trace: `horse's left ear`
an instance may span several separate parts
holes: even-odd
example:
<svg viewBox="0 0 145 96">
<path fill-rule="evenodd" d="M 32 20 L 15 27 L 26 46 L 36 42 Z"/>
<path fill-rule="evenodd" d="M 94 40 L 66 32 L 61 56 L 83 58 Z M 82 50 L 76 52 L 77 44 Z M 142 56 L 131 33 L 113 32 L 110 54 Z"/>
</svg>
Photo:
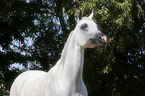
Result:
<svg viewBox="0 0 145 96">
<path fill-rule="evenodd" d="M 92 12 L 88 18 L 92 19 L 93 17 L 93 9 Z"/>
</svg>

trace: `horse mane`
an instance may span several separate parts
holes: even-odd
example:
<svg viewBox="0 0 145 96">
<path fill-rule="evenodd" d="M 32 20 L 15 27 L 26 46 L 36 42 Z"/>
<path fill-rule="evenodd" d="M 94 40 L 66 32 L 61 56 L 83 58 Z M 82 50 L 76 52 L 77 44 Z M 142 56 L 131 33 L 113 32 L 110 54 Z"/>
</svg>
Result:
<svg viewBox="0 0 145 96">
<path fill-rule="evenodd" d="M 69 43 L 73 33 L 73 30 L 69 35 L 68 40 L 67 38 L 66 44 L 65 44 L 61 54 L 61 58 L 60 56 L 61 62 L 60 63 L 64 64 L 67 53 Z"/>
<path fill-rule="evenodd" d="M 55 65 L 56 67 L 55 66 L 55 70 L 54 74 L 58 71 L 61 65 L 64 65 L 65 61 L 65 60 L 67 53 L 68 48 L 71 37 L 72 37 L 73 31 L 69 34 L 69 35 L 63 49 L 61 55 L 60 59 L 59 59 Z"/>
</svg>

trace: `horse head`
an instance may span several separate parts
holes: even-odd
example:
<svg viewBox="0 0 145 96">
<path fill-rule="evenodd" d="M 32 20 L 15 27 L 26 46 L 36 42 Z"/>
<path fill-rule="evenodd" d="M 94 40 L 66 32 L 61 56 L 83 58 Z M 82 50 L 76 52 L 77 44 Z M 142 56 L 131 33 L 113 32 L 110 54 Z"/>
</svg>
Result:
<svg viewBox="0 0 145 96">
<path fill-rule="evenodd" d="M 93 18 L 93 10 L 91 14 L 89 15 L 91 16 L 85 17 L 80 18 L 82 19 L 78 19 L 76 27 L 74 30 L 75 35 L 77 43 L 83 48 L 92 48 L 96 47 L 103 46 L 107 43 L 107 39 L 106 35 L 104 35 L 100 30 L 99 32 L 97 24 L 93 21 L 92 16 Z"/>
</svg>

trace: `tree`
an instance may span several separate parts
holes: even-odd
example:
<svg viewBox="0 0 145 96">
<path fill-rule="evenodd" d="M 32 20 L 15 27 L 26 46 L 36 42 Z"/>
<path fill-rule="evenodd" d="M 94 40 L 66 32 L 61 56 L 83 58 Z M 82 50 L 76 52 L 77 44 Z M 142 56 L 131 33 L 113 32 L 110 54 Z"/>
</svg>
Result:
<svg viewBox="0 0 145 96">
<path fill-rule="evenodd" d="M 33 1 L 29 3 L 19 0 L 1 0 L 0 3 L 1 8 L 0 9 L 0 15 L 1 13 L 0 20 L 0 24 L 1 28 L 0 33 L 0 45 L 1 49 L 0 54 L 0 85 L 4 85 L 9 91 L 11 84 L 16 76 L 21 73 L 21 70 L 16 69 L 14 70 L 9 70 L 12 63 L 18 63 L 23 64 L 23 66 L 27 66 L 27 62 L 29 61 L 33 61 L 33 60 L 30 54 L 32 48 L 28 48 L 27 44 L 25 43 L 26 37 L 29 37 L 34 38 L 35 34 L 38 32 L 36 27 L 34 23 L 35 19 L 38 18 L 39 14 L 49 13 L 48 12 L 48 10 L 43 10 L 44 8 L 46 9 L 52 7 L 50 6 L 49 6 L 45 3 L 41 1 Z M 23 51 L 26 54 L 22 54 Z"/>
<path fill-rule="evenodd" d="M 97 51 L 96 49 L 96 55 L 88 54 L 89 56 L 94 58 L 96 60 L 86 60 L 86 63 L 90 63 L 89 65 L 85 64 L 86 66 L 84 70 L 92 70 L 90 71 L 86 71 L 85 75 L 86 74 L 87 74 L 86 78 L 91 78 L 86 81 L 87 83 L 88 81 L 88 86 L 90 93 L 91 91 L 90 96 L 111 95 L 116 96 L 120 96 L 125 95 L 134 96 L 138 95 L 143 96 L 144 94 L 143 90 L 144 80 L 143 78 L 145 73 L 144 72 L 144 62 L 142 61 L 144 57 L 144 52 L 143 54 L 144 48 L 143 49 L 144 43 L 144 20 L 143 9 L 140 8 L 143 7 L 144 3 L 138 0 L 118 0 L 112 1 L 101 0 L 97 0 L 92 2 L 86 0 L 84 4 L 83 2 L 81 6 L 83 8 L 85 12 L 88 12 L 89 8 L 94 9 L 95 11 L 95 19 L 98 24 L 103 28 L 102 31 L 106 34 L 107 34 L 109 38 L 107 47 L 103 50 L 98 49 Z M 90 69 L 90 64 L 93 64 Z M 95 74 L 91 75 L 93 71 L 94 73 Z M 92 82 L 92 80 L 96 81 L 97 82 Z"/>
<path fill-rule="evenodd" d="M 101 27 L 101 31 L 108 36 L 108 43 L 105 48 L 87 49 L 85 53 L 84 78 L 85 83 L 89 92 L 89 96 L 123 96 L 127 95 L 132 96 L 144 96 L 144 81 L 145 81 L 144 77 L 145 73 L 144 69 L 145 49 L 145 35 L 144 30 L 145 28 L 144 23 L 145 19 L 144 14 L 145 7 L 144 6 L 145 2 L 140 0 L 79 0 L 31 0 L 26 2 L 19 0 L 1 0 L 0 3 L 1 8 L 0 13 L 2 17 L 0 17 L 0 24 L 1 28 L 0 33 L 0 44 L 1 48 L 0 55 L 1 60 L 0 65 L 0 72 L 1 80 L 0 84 L 6 86 L 5 88 L 9 90 L 11 84 L 15 77 L 23 71 L 18 69 L 9 70 L 11 64 L 15 63 L 19 63 L 26 67 L 31 64 L 30 69 L 39 69 L 47 71 L 52 67 L 55 63 L 59 59 L 61 51 L 64 45 L 69 33 L 73 30 L 76 24 L 76 15 L 77 11 L 81 8 L 83 9 L 84 17 L 90 14 L 93 9 L 94 11 L 94 19 L 97 24 Z M 30 46 L 25 42 L 27 38 L 32 38 L 33 44 Z M 19 43 L 12 43 L 16 41 Z"/>
</svg>

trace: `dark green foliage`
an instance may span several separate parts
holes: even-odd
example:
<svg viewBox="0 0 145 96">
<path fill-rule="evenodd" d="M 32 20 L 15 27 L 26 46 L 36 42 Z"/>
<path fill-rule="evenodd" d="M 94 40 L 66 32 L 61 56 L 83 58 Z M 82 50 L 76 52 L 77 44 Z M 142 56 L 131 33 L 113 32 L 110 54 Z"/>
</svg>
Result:
<svg viewBox="0 0 145 96">
<path fill-rule="evenodd" d="M 144 87 L 141 85 L 144 85 L 144 79 L 143 78 L 145 74 L 143 70 L 144 70 L 144 63 L 143 59 L 145 55 L 143 46 L 144 46 L 144 26 L 143 28 L 144 22 L 144 16 L 142 12 L 144 11 L 139 8 L 144 5 L 143 1 L 139 6 L 139 2 L 134 0 L 125 0 L 121 2 L 117 1 L 110 1 L 103 3 L 98 0 L 97 0 L 93 2 L 88 2 L 84 4 L 82 4 L 82 7 L 87 6 L 85 10 L 89 9 L 91 5 L 91 7 L 96 10 L 96 16 L 95 14 L 96 22 L 102 27 L 102 31 L 106 34 L 107 34 L 109 38 L 107 47 L 102 51 L 98 53 L 101 49 L 96 50 L 97 52 L 95 55 L 97 59 L 97 61 L 92 60 L 88 62 L 88 64 L 84 64 L 88 67 L 91 71 L 94 69 L 93 73 L 94 72 L 96 71 L 96 77 L 91 77 L 94 76 L 91 72 L 89 73 L 85 73 L 90 75 L 91 75 L 90 79 L 87 82 L 92 85 L 89 90 L 93 91 L 88 95 L 93 96 L 94 93 L 95 95 L 96 96 L 112 96 L 110 95 L 117 96 L 136 96 L 138 95 L 143 96 L 144 94 Z M 91 80 L 95 80 L 97 82 L 92 84 L 91 84 Z M 93 64 L 93 68 L 89 68 L 90 64 Z M 93 51 L 93 55 L 89 57 L 93 57 L 94 53 L 94 49 Z M 95 63 L 100 64 L 96 66 Z M 95 90 L 99 90 L 97 91 L 95 93 Z M 97 69 L 101 69 L 99 70 L 95 70 Z M 96 86 L 95 88 L 92 86 Z"/>
<path fill-rule="evenodd" d="M 87 49 L 85 52 L 84 69 L 84 80 L 88 90 L 89 96 L 144 96 L 145 94 L 144 90 L 145 90 L 145 49 L 145 19 L 144 15 L 145 5 L 145 1 L 141 0 L 30 0 L 30 2 L 26 2 L 22 0 L 0 0 L 0 46 L 2 50 L 0 50 L 0 91 L 0 96 L 6 95 L 13 81 L 19 74 L 25 70 L 30 69 L 39 69 L 47 71 L 55 64 L 60 57 L 60 55 L 66 40 L 69 34 L 74 28 L 76 24 L 76 14 L 78 9 L 82 8 L 84 16 L 90 15 L 91 11 L 94 10 L 94 16 L 93 18 L 100 27 L 100 29 L 103 33 L 107 35 L 108 39 L 108 45 L 104 48 Z M 22 70 L 15 68 L 10 68 L 10 66 L 15 63 L 18 63 L 23 65 L 26 68 Z M 29 46 L 26 42 L 26 38 L 32 38 L 33 43 Z M 27 68 L 30 63 L 31 67 Z M 26 54 L 22 54 L 23 51 Z M 16 43 L 12 43 L 15 41 Z"/>
</svg>

